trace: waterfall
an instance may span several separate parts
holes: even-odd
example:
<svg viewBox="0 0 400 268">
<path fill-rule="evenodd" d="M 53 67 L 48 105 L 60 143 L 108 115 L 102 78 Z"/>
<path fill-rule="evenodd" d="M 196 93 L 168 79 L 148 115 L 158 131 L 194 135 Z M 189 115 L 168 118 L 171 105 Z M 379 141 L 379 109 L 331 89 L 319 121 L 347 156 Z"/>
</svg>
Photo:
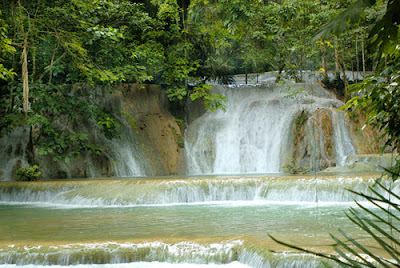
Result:
<svg viewBox="0 0 400 268">
<path fill-rule="evenodd" d="M 374 179 L 357 177 L 353 178 L 337 177 L 297 178 L 266 178 L 193 179 L 189 180 L 146 180 L 94 181 L 70 183 L 54 182 L 43 183 L 38 186 L 34 184 L 14 185 L 13 183 L 7 184 L 0 184 L 0 204 L 20 204 L 55 207 L 110 207 L 191 204 L 218 202 L 236 202 L 240 201 L 243 205 L 276 203 L 283 204 L 296 204 L 300 202 L 307 204 L 329 205 L 333 203 L 351 203 L 355 200 L 364 200 L 350 193 L 347 189 L 366 193 L 370 193 L 368 187 L 374 185 Z M 393 190 L 399 192 L 399 183 L 396 183 Z"/>
<path fill-rule="evenodd" d="M 228 101 L 226 111 L 208 112 L 193 122 L 188 128 L 185 135 L 185 150 L 188 174 L 223 174 L 274 173 L 282 171 L 282 167 L 292 147 L 291 140 L 295 118 L 304 110 L 312 114 L 318 109 L 323 108 L 339 107 L 343 104 L 321 87 L 313 84 L 294 84 L 287 86 L 269 85 L 234 88 L 219 86 L 214 86 L 214 90 L 226 96 Z M 334 114 L 332 121 L 334 130 L 336 154 L 338 164 L 343 165 L 346 156 L 355 153 L 346 129 L 343 116 Z M 314 133 L 315 136 L 322 136 L 318 133 Z M 314 142 L 310 147 L 316 146 Z"/>
<path fill-rule="evenodd" d="M 0 180 L 10 180 L 13 168 L 21 167 L 25 167 L 29 166 L 29 165 L 26 159 L 26 148 L 29 141 L 29 128 L 25 127 L 15 127 L 10 134 L 0 139 Z"/>
<path fill-rule="evenodd" d="M 123 94 L 112 94 L 105 92 L 105 89 L 99 87 L 92 89 L 92 94 L 87 101 L 94 102 L 112 111 L 121 127 L 116 130 L 121 134 L 111 139 L 106 137 L 99 127 L 97 122 L 93 120 L 82 121 L 78 121 L 72 126 L 65 125 L 66 132 L 78 132 L 85 133 L 89 136 L 89 141 L 102 147 L 103 151 L 101 155 L 90 154 L 83 152 L 68 163 L 61 161 L 56 162 L 52 160 L 53 156 L 42 155 L 38 154 L 38 150 L 39 144 L 34 144 L 33 152 L 35 161 L 42 173 L 42 178 L 63 178 L 86 177 L 97 177 L 114 175 L 120 177 L 149 176 L 153 174 L 152 169 L 143 151 L 139 136 L 129 121 L 133 120 L 135 113 L 127 108 L 133 105 L 127 103 L 130 99 L 124 98 Z M 27 147 L 31 133 L 29 127 L 17 126 L 10 133 L 0 138 L 0 181 L 4 181 L 15 180 L 15 172 L 18 167 L 29 167 Z M 80 87 L 74 94 L 79 95 Z M 131 114 L 127 115 L 129 111 Z"/>
<path fill-rule="evenodd" d="M 81 267 L 167 267 L 210 267 L 233 267 L 237 268 L 256 267 L 262 268 L 277 267 L 281 268 L 292 267 L 316 267 L 323 266 L 322 259 L 311 255 L 298 253 L 276 253 L 264 252 L 260 254 L 253 251 L 257 246 L 251 245 L 249 249 L 244 246 L 242 241 L 238 240 L 203 245 L 191 242 L 183 242 L 172 244 L 157 242 L 150 242 L 137 244 L 133 243 L 120 243 L 110 242 L 106 243 L 65 245 L 54 246 L 49 248 L 41 247 L 10 248 L 7 252 L 0 252 L 0 267 L 15 267 L 13 264 L 23 267 L 36 267 L 46 265 L 54 267 L 63 267 L 73 265 Z M 327 262 L 333 267 L 339 267 L 334 262 Z"/>
<path fill-rule="evenodd" d="M 242 241 L 230 241 L 225 242 L 205 245 L 191 242 L 183 242 L 174 244 L 170 244 L 159 242 L 150 242 L 137 244 L 133 243 L 117 243 L 113 242 L 89 244 L 75 244 L 55 246 L 48 248 L 37 247 L 11 248 L 6 252 L 0 252 L 0 264 L 11 264 L 24 265 L 33 263 L 43 265 L 60 265 L 64 266 L 71 265 L 92 264 L 102 264 L 107 263 L 111 264 L 139 262 L 147 262 L 156 261 L 172 263 L 181 263 L 202 264 L 215 263 L 219 264 L 235 262 L 236 252 Z M 152 267 L 159 267 L 155 265 Z"/>
<path fill-rule="evenodd" d="M 259 254 L 250 250 L 245 249 L 240 252 L 238 258 L 239 262 L 249 265 L 250 267 L 265 268 L 277 267 L 281 268 L 302 267 L 306 268 L 321 267 L 329 265 L 328 267 L 340 267 L 339 265 L 333 262 L 325 260 L 309 254 L 295 253 L 269 253 Z"/>
<path fill-rule="evenodd" d="M 336 156 L 337 160 L 336 160 L 339 166 L 343 166 L 346 162 L 346 160 L 347 156 L 352 155 L 356 153 L 345 125 L 345 121 L 343 117 L 343 113 L 333 113 L 333 123 L 335 127 L 333 129 L 334 131 Z"/>
<path fill-rule="evenodd" d="M 106 138 L 102 133 L 95 133 L 96 138 L 105 148 L 104 152 L 112 164 L 115 176 L 120 177 L 130 177 L 152 175 L 152 172 L 147 161 L 144 157 L 138 142 L 138 138 L 130 126 L 128 125 L 121 118 L 120 136 L 116 138 L 110 139 Z M 95 172 L 92 177 L 98 176 Z"/>
</svg>

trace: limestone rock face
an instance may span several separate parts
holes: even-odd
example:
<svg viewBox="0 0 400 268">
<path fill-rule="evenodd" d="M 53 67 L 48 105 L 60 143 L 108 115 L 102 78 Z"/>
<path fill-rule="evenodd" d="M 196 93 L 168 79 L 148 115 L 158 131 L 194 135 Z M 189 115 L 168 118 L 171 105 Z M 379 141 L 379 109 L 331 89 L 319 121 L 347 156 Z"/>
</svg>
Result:
<svg viewBox="0 0 400 268">
<path fill-rule="evenodd" d="M 331 167 L 343 166 L 352 160 L 352 155 L 365 154 L 377 154 L 384 143 L 384 139 L 378 143 L 374 142 L 380 133 L 369 126 L 361 130 L 365 122 L 365 117 L 359 113 L 350 117 L 345 115 L 343 111 L 339 111 L 335 108 L 318 108 L 311 114 L 304 111 L 298 114 L 292 125 L 292 131 L 293 135 L 292 139 L 293 147 L 291 151 L 292 163 L 286 162 L 287 165 L 293 165 L 301 169 L 316 170 L 323 170 L 329 168 L 329 171 L 335 171 Z M 347 132 L 350 139 L 346 139 L 341 133 Z M 369 167 L 366 171 L 370 170 Z M 354 164 L 360 166 L 362 165 Z"/>
<path fill-rule="evenodd" d="M 183 135 L 180 127 L 175 119 L 168 111 L 168 102 L 164 92 L 159 85 L 150 85 L 140 86 L 135 83 L 130 85 L 124 85 L 121 89 L 121 91 L 115 92 L 113 98 L 118 99 L 117 95 L 122 94 L 122 101 L 125 113 L 131 115 L 134 119 L 131 123 L 132 127 L 134 128 L 140 142 L 140 148 L 144 153 L 154 175 L 167 175 L 176 174 L 180 163 L 181 153 L 184 146 Z"/>
<path fill-rule="evenodd" d="M 119 124 L 119 136 L 109 139 L 99 129 L 96 121 L 84 119 L 78 119 L 66 125 L 64 118 L 59 118 L 54 123 L 67 133 L 74 131 L 88 134 L 89 141 L 99 145 L 104 149 L 99 155 L 82 152 L 78 157 L 64 161 L 54 161 L 50 155 L 39 155 L 40 126 L 36 125 L 31 128 L 27 127 L 19 127 L 7 136 L 0 139 L 0 180 L 16 180 L 15 172 L 18 167 L 27 167 L 34 164 L 38 165 L 42 174 L 41 179 L 57 179 L 114 176 L 144 176 L 176 174 L 180 161 L 182 149 L 184 145 L 181 129 L 174 117 L 168 111 L 168 102 L 165 92 L 160 86 L 152 85 L 125 84 L 111 91 L 104 88 L 91 88 L 87 86 L 81 86 L 74 89 L 76 94 L 84 90 L 90 90 L 95 93 L 87 101 L 95 102 L 111 112 Z"/>
<path fill-rule="evenodd" d="M 361 154 L 375 154 L 379 153 L 380 149 L 384 146 L 386 139 L 376 140 L 382 134 L 378 129 L 374 129 L 371 125 L 364 126 L 366 120 L 366 116 L 360 111 L 356 111 L 354 115 L 349 115 L 349 121 L 347 122 L 351 137 L 360 155 Z M 385 152 L 387 153 L 391 152 L 391 148 L 389 146 Z"/>
</svg>

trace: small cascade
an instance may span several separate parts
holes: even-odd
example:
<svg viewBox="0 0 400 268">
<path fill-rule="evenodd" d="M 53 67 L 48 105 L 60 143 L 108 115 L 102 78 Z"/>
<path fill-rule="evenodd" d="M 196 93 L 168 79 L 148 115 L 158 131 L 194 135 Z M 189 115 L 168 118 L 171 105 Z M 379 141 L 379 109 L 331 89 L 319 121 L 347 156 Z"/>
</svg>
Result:
<svg viewBox="0 0 400 268">
<path fill-rule="evenodd" d="M 334 166 L 341 166 L 345 165 L 347 157 L 356 154 L 356 150 L 353 145 L 346 126 L 346 120 L 343 112 L 333 108 L 322 108 L 314 111 L 312 115 L 307 120 L 304 125 L 304 131 L 301 142 L 297 143 L 296 154 L 296 162 L 297 166 L 304 166 L 309 167 L 310 170 L 322 170 Z"/>
<path fill-rule="evenodd" d="M 148 180 L 134 181 L 130 180 L 118 181 L 97 181 L 76 183 L 68 185 L 60 183 L 42 183 L 39 189 L 31 185 L 0 184 L 0 204 L 21 204 L 45 206 L 78 207 L 136 206 L 179 204 L 198 204 L 214 202 L 229 202 L 244 201 L 254 203 L 269 203 L 294 204 L 301 202 L 318 204 L 347 203 L 362 199 L 350 193 L 347 189 L 369 193 L 368 187 L 373 185 L 375 179 L 369 178 L 345 178 L 341 177 L 325 178 L 270 178 L 216 179 L 166 180 Z M 399 182 L 392 187 L 395 192 L 400 191 Z"/>
<path fill-rule="evenodd" d="M 110 139 L 99 133 L 95 133 L 97 140 L 106 148 L 104 151 L 108 158 L 111 162 L 115 177 L 122 177 L 148 176 L 153 175 L 145 160 L 140 151 L 140 146 L 138 145 L 137 138 L 134 132 L 131 127 L 127 126 L 123 123 L 120 130 L 121 134 L 118 138 Z M 99 175 L 95 173 L 90 177 L 94 177 Z"/>
<path fill-rule="evenodd" d="M 308 268 L 321 267 L 325 266 L 329 263 L 329 267 L 340 267 L 339 265 L 333 262 L 321 259 L 312 255 L 307 254 L 291 253 L 277 253 L 263 252 L 263 254 L 259 254 L 251 250 L 244 249 L 240 252 L 238 257 L 238 261 L 251 267 L 264 268 L 284 268 L 301 267 Z"/>
<path fill-rule="evenodd" d="M 188 127 L 186 135 L 186 152 L 188 159 L 189 174 L 232 174 L 255 173 L 270 173 L 280 171 L 280 160 L 281 150 L 289 131 L 289 123 L 297 110 L 290 99 L 284 99 L 278 90 L 272 88 L 264 88 L 250 87 L 243 89 L 229 89 L 218 87 L 226 96 L 228 100 L 226 112 L 207 113 Z"/>
<path fill-rule="evenodd" d="M 141 151 L 139 139 L 132 126 L 127 122 L 127 118 L 130 118 L 130 115 L 126 116 L 127 112 L 121 113 L 121 111 L 125 111 L 123 94 L 104 94 L 102 88 L 96 88 L 96 94 L 104 97 L 92 100 L 97 102 L 102 106 L 112 110 L 120 125 L 118 129 L 118 136 L 113 138 L 107 138 L 99 129 L 94 126 L 82 126 L 86 131 L 92 135 L 96 143 L 101 144 L 105 156 L 106 156 L 110 166 L 112 166 L 112 172 L 107 176 L 112 175 L 119 177 L 152 176 L 151 169 Z M 87 157 L 88 168 L 90 173 L 90 177 L 97 177 L 103 175 L 98 170 L 102 168 L 101 166 L 96 166 L 96 160 L 91 157 Z"/>
<path fill-rule="evenodd" d="M 12 175 L 13 168 L 24 167 L 30 166 L 29 165 L 26 158 L 26 150 L 29 140 L 29 128 L 25 127 L 15 127 L 10 134 L 0 139 L 0 180 L 10 180 Z"/>
<path fill-rule="evenodd" d="M 338 112 L 336 113 L 332 113 L 332 121 L 334 126 L 333 129 L 335 142 L 336 160 L 338 166 L 343 166 L 346 162 L 346 158 L 351 155 L 355 155 L 356 153 L 348 132 L 347 128 L 345 125 L 345 121 L 344 116 L 342 112 Z"/>
<path fill-rule="evenodd" d="M 25 265 L 29 264 L 44 265 L 60 265 L 65 266 L 69 265 L 92 264 L 103 264 L 107 263 L 111 264 L 141 262 L 151 262 L 155 261 L 159 262 L 174 263 L 207 264 L 209 263 L 220 264 L 226 264 L 236 261 L 237 255 L 237 251 L 241 244 L 241 241 L 231 241 L 219 243 L 202 245 L 194 242 L 184 242 L 173 244 L 169 244 L 161 242 L 150 242 L 137 244 L 133 243 L 117 243 L 113 242 L 90 244 L 72 244 L 48 247 L 36 246 L 20 248 L 15 246 L 9 247 L 6 252 L 0 251 L 0 264 L 8 264 Z"/>
<path fill-rule="evenodd" d="M 152 169 L 145 156 L 140 142 L 140 138 L 131 123 L 134 119 L 134 114 L 132 115 L 125 111 L 125 100 L 123 94 L 111 94 L 100 88 L 91 89 L 93 95 L 84 98 L 89 98 L 88 101 L 96 103 L 114 112 L 114 116 L 121 127 L 117 129 L 119 136 L 108 139 L 95 121 L 78 121 L 73 125 L 65 125 L 66 131 L 86 133 L 91 142 L 100 146 L 103 150 L 102 154 L 98 155 L 83 152 L 78 156 L 67 163 L 63 161 L 53 162 L 53 156 L 42 155 L 38 154 L 38 148 L 39 144 L 35 144 L 33 150 L 31 149 L 35 162 L 42 173 L 42 178 L 48 179 L 59 178 L 63 179 L 68 178 L 73 178 L 111 176 L 125 177 L 144 176 L 149 176 L 153 175 Z M 0 181 L 4 181 L 15 180 L 15 170 L 20 167 L 29 167 L 27 147 L 31 133 L 29 127 L 17 127 L 9 134 L 0 138 Z M 80 95 L 79 88 L 74 94 Z M 34 135 L 39 135 L 39 133 L 34 133 Z"/>
<path fill-rule="evenodd" d="M 89 244 L 69 244 L 49 247 L 35 246 L 25 246 L 23 249 L 11 244 L 6 251 L 0 251 L 0 267 L 13 267 L 17 265 L 21 267 L 34 267 L 43 266 L 62 267 L 74 265 L 81 267 L 170 267 L 227 267 L 244 268 L 248 267 L 261 268 L 321 267 L 328 264 L 332 267 L 341 267 L 337 264 L 309 254 L 284 252 L 280 253 L 273 253 L 262 249 L 258 252 L 257 247 L 244 245 L 241 240 L 208 244 L 200 244 L 192 242 L 182 242 L 174 244 L 159 242 L 149 242 L 137 244 L 133 243 L 119 243 L 113 242 Z"/>
<path fill-rule="evenodd" d="M 283 167 L 291 157 L 298 159 L 304 156 L 326 157 L 327 162 L 333 165 L 343 165 L 347 155 L 355 154 L 345 125 L 343 116 L 331 107 L 339 107 L 343 104 L 320 86 L 312 84 L 297 84 L 281 86 L 273 84 L 257 86 L 248 86 L 244 88 L 232 88 L 220 86 L 214 86 L 214 90 L 226 96 L 227 100 L 227 111 L 208 112 L 193 122 L 188 128 L 185 135 L 185 150 L 188 170 L 188 174 L 231 174 L 272 173 L 281 172 Z M 314 129 L 314 132 L 308 130 L 311 136 L 304 139 L 309 142 L 307 151 L 299 157 L 292 154 L 295 129 L 296 119 L 303 110 L 312 115 L 322 109 L 331 110 L 333 130 L 331 134 L 335 150 L 329 157 L 324 151 L 327 143 L 323 139 L 325 134 L 319 130 L 318 122 L 307 120 L 308 129 Z M 309 164 L 310 168 L 316 167 L 313 163 Z M 323 167 L 325 165 L 319 165 L 315 168 Z M 336 157 L 337 161 L 329 160 Z"/>
</svg>

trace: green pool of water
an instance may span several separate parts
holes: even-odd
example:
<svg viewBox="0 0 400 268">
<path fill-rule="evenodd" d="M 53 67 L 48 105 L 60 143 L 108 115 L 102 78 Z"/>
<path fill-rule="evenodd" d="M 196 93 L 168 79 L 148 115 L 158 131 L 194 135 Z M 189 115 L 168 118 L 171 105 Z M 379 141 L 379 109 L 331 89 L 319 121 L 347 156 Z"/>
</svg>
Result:
<svg viewBox="0 0 400 268">
<path fill-rule="evenodd" d="M 31 242 L 53 242 L 74 241 L 78 242 L 89 241 L 123 241 L 130 240 L 183 239 L 209 237 L 246 237 L 250 236 L 264 239 L 269 235 L 289 237 L 293 240 L 297 238 L 318 242 L 327 238 L 329 232 L 336 232 L 337 226 L 355 231 L 353 227 L 345 217 L 343 206 L 328 206 L 324 207 L 287 205 L 257 205 L 257 202 L 231 202 L 222 204 L 133 207 L 95 208 L 70 208 L 66 209 L 37 207 L 26 205 L 16 206 L 6 205 L 0 206 L 0 241 L 4 243 Z"/>
</svg>

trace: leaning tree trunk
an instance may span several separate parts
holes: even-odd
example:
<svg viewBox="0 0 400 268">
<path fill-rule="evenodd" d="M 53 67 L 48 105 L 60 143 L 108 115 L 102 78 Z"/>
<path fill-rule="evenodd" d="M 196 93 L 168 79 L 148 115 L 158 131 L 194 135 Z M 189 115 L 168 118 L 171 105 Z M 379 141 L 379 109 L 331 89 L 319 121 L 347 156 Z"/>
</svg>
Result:
<svg viewBox="0 0 400 268">
<path fill-rule="evenodd" d="M 22 71 L 21 69 L 22 74 L 23 86 L 23 110 L 25 115 L 25 119 L 27 119 L 29 100 L 28 102 L 29 92 L 29 85 L 28 64 L 28 40 L 29 30 L 25 32 L 22 20 L 22 8 L 21 3 L 22 2 L 18 1 L 19 9 L 19 20 L 22 36 L 23 34 L 24 39 L 23 50 L 21 55 L 22 67 Z"/>
<path fill-rule="evenodd" d="M 28 53 L 27 51 L 28 41 L 25 37 L 21 59 L 22 57 L 22 70 L 23 90 L 23 109 L 25 116 L 26 120 L 27 119 L 29 100 L 28 102 L 29 94 L 29 83 L 28 64 L 28 59 L 27 55 Z"/>
</svg>

